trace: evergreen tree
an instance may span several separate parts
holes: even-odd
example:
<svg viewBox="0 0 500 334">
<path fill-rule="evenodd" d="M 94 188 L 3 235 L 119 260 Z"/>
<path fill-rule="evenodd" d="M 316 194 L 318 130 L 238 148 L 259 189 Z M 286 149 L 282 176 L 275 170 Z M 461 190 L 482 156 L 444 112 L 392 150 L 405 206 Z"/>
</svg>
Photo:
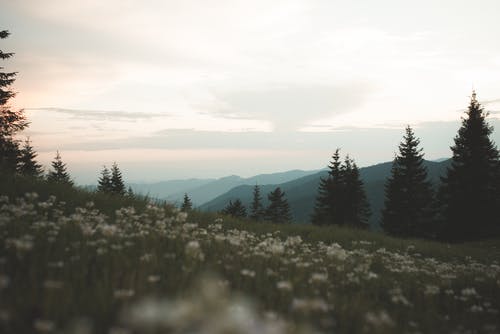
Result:
<svg viewBox="0 0 500 334">
<path fill-rule="evenodd" d="M 29 138 L 25 139 L 24 145 L 20 152 L 20 157 L 18 167 L 18 171 L 21 175 L 25 176 L 34 177 L 41 177 L 43 173 L 43 169 L 41 165 L 35 160 L 37 154 L 31 145 Z"/>
<path fill-rule="evenodd" d="M 13 136 L 27 127 L 29 123 L 27 121 L 23 110 L 13 110 L 8 105 L 8 101 L 16 95 L 10 88 L 15 80 L 16 72 L 12 72 L 8 73 L 0 71 L 0 171 L 12 173 L 16 171 L 18 162 L 20 155 L 19 143 Z M 4 60 L 12 57 L 14 53 L 5 53 L 0 50 L 0 60 Z M 9 32 L 4 30 L 0 32 L 0 40 L 9 37 Z M 0 66 L 0 70 L 4 69 Z"/>
<path fill-rule="evenodd" d="M 98 182 L 97 190 L 98 192 L 107 193 L 111 193 L 112 191 L 111 173 L 109 169 L 105 166 L 103 166 L 103 168 L 101 172 L 101 176 L 99 177 Z"/>
<path fill-rule="evenodd" d="M 277 223 L 291 223 L 291 218 L 289 206 L 287 199 L 285 197 L 285 193 L 281 191 L 280 187 L 277 187 L 276 189 L 268 194 L 268 198 L 270 203 L 266 210 L 265 215 L 265 219 L 272 222 Z"/>
<path fill-rule="evenodd" d="M 49 182 L 65 184 L 73 185 L 73 181 L 70 178 L 70 176 L 67 170 L 66 164 L 62 161 L 59 151 L 58 150 L 55 159 L 51 162 L 52 168 L 53 170 L 49 171 L 47 178 Z"/>
<path fill-rule="evenodd" d="M 415 136 L 411 127 L 407 126 L 405 135 L 399 146 L 399 153 L 395 158 L 391 170 L 391 175 L 388 179 L 385 186 L 385 205 L 382 211 L 382 218 L 381 225 L 385 232 L 389 234 L 406 237 L 428 237 L 432 236 L 432 224 L 434 217 L 433 206 L 433 191 L 424 164 L 422 149 L 418 147 L 420 141 Z"/>
<path fill-rule="evenodd" d="M 246 217 L 246 209 L 244 205 L 242 203 L 240 199 L 236 199 L 234 202 L 230 201 L 228 205 L 226 207 L 222 212 L 223 213 L 238 218 L 242 218 Z"/>
<path fill-rule="evenodd" d="M 257 221 L 262 220 L 264 215 L 264 209 L 262 203 L 262 199 L 260 193 L 260 187 L 257 185 L 255 185 L 253 191 L 253 201 L 252 199 L 250 218 Z"/>
<path fill-rule="evenodd" d="M 329 173 L 326 179 L 321 179 L 316 200 L 314 212 L 311 219 L 313 224 L 320 225 L 328 225 L 332 224 L 341 225 L 347 225 L 355 227 L 364 228 L 368 227 L 368 219 L 370 214 L 370 210 L 362 182 L 360 178 L 359 171 L 354 161 L 347 156 L 342 164 L 340 160 L 339 148 L 337 149 L 332 157 L 329 167 Z"/>
<path fill-rule="evenodd" d="M 487 114 L 477 100 L 475 91 L 473 92 L 469 106 L 457 135 L 454 140 L 455 145 L 451 147 L 453 154 L 451 167 L 447 171 L 446 175 L 442 180 L 443 184 L 440 190 L 440 200 L 442 207 L 443 221 L 442 238 L 455 241 L 485 237 L 489 237 L 500 234 L 500 222 L 498 209 L 500 205 L 500 163 L 499 152 L 496 146 L 489 137 L 493 130 L 486 121 Z"/>
<path fill-rule="evenodd" d="M 322 225 L 338 223 L 341 221 L 340 212 L 342 196 L 342 182 L 341 170 L 340 151 L 338 148 L 333 155 L 330 163 L 328 167 L 329 169 L 327 178 L 321 178 L 316 199 L 314 211 L 311 220 L 313 224 Z"/>
<path fill-rule="evenodd" d="M 341 169 L 341 173 L 342 177 L 344 190 L 342 204 L 343 202 L 343 207 L 341 211 L 343 212 L 343 224 L 354 227 L 361 228 L 369 228 L 368 220 L 371 213 L 368 201 L 364 189 L 364 185 L 360 178 L 359 170 L 354 161 L 347 156 Z"/>
<path fill-rule="evenodd" d="M 111 169 L 111 184 L 110 188 L 111 192 L 115 194 L 124 195 L 125 193 L 125 185 L 122 176 L 122 174 L 116 162 L 114 162 Z"/>
<path fill-rule="evenodd" d="M 184 195 L 183 202 L 181 207 L 181 211 L 186 212 L 188 212 L 192 210 L 192 202 L 190 198 L 188 196 L 186 192 Z"/>
</svg>

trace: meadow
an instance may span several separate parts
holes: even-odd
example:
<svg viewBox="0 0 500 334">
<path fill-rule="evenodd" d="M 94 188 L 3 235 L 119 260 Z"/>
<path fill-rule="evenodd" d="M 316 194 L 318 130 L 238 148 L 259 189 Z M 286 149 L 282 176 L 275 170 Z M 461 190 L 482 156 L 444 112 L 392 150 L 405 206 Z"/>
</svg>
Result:
<svg viewBox="0 0 500 334">
<path fill-rule="evenodd" d="M 41 181 L 2 178 L 0 205 L 0 333 L 13 333 L 278 333 L 498 333 L 500 329 L 500 240 L 458 244 L 446 244 L 420 240 L 390 238 L 380 233 L 342 228 L 259 223 L 195 211 L 186 213 L 164 203 L 152 203 L 146 198 L 128 198 L 92 193 L 59 185 L 50 186 Z"/>
</svg>

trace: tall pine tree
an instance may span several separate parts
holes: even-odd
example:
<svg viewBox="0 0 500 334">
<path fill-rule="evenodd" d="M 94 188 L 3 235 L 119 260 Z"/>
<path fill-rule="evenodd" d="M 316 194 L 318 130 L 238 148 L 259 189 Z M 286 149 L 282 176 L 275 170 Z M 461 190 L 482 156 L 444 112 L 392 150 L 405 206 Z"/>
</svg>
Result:
<svg viewBox="0 0 500 334">
<path fill-rule="evenodd" d="M 342 177 L 344 190 L 342 199 L 343 207 L 341 211 L 343 211 L 343 224 L 346 225 L 359 228 L 369 228 L 368 220 L 371 214 L 369 204 L 364 189 L 364 185 L 360 177 L 359 170 L 355 162 L 347 156 L 341 169 L 341 173 Z"/>
<path fill-rule="evenodd" d="M 251 210 L 250 215 L 249 217 L 254 220 L 259 221 L 263 219 L 264 215 L 264 208 L 262 204 L 262 198 L 260 194 L 260 187 L 257 185 L 255 185 L 253 191 L 253 199 L 251 205 Z"/>
<path fill-rule="evenodd" d="M 315 204 L 314 212 L 311 218 L 312 223 L 318 225 L 326 225 L 341 221 L 340 212 L 342 193 L 341 164 L 339 150 L 337 148 L 328 167 L 329 169 L 327 178 L 322 178 L 321 177 Z"/>
<path fill-rule="evenodd" d="M 67 168 L 65 163 L 63 163 L 62 159 L 59 152 L 58 150 L 55 159 L 52 161 L 51 166 L 52 164 L 52 169 L 48 174 L 47 179 L 49 182 L 56 183 L 64 184 L 73 185 L 73 181 L 72 181 L 68 172 L 67 173 Z"/>
<path fill-rule="evenodd" d="M 98 180 L 98 184 L 97 188 L 98 192 L 107 193 L 111 193 L 112 191 L 111 177 L 111 173 L 109 169 L 105 166 L 103 166 L 103 168 L 101 172 L 101 174 Z"/>
<path fill-rule="evenodd" d="M 407 237 L 430 237 L 433 233 L 433 221 L 434 217 L 433 204 L 433 190 L 427 174 L 427 170 L 424 164 L 422 149 L 418 147 L 420 141 L 415 136 L 411 127 L 407 126 L 405 135 L 399 146 L 399 153 L 395 158 L 391 170 L 391 175 L 388 179 L 385 186 L 385 205 L 382 211 L 382 216 L 381 225 L 385 232 L 392 235 Z"/>
<path fill-rule="evenodd" d="M 281 188 L 277 187 L 276 189 L 268 194 L 269 205 L 266 209 L 265 214 L 265 219 L 274 223 L 291 223 L 291 218 L 289 205 L 284 192 L 282 192 Z"/>
<path fill-rule="evenodd" d="M 27 127 L 29 123 L 27 121 L 23 110 L 13 110 L 8 104 L 9 100 L 16 95 L 9 87 L 14 83 L 17 72 L 2 72 L 3 67 L 0 66 L 0 171 L 13 173 L 17 170 L 17 166 L 20 156 L 19 142 L 14 138 L 15 134 L 21 131 Z M 11 53 L 6 53 L 0 50 L 0 60 L 5 60 L 10 58 L 15 54 Z M 0 31 L 0 39 L 4 39 L 9 36 L 9 32 L 5 30 Z"/>
<path fill-rule="evenodd" d="M 442 180 L 443 184 L 440 190 L 440 201 L 443 212 L 443 227 L 441 233 L 441 237 L 448 240 L 458 241 L 483 237 L 489 237 L 500 234 L 500 222 L 498 209 L 500 205 L 500 163 L 499 152 L 496 146 L 489 137 L 493 130 L 486 121 L 487 114 L 477 100 L 476 93 L 473 92 L 469 106 L 457 135 L 454 140 L 455 145 L 451 147 L 453 154 L 451 167 L 447 169 L 447 174 Z"/>
<path fill-rule="evenodd" d="M 43 169 L 41 165 L 35 160 L 37 155 L 34 149 L 31 145 L 31 142 L 28 137 L 25 141 L 23 146 L 20 152 L 20 155 L 18 167 L 18 171 L 21 175 L 31 177 L 37 177 L 35 178 L 41 177 L 43 173 Z"/>
<path fill-rule="evenodd" d="M 126 191 L 125 185 L 123 179 L 122 174 L 116 162 L 114 162 L 111 169 L 111 192 L 115 194 L 124 195 Z"/>
</svg>

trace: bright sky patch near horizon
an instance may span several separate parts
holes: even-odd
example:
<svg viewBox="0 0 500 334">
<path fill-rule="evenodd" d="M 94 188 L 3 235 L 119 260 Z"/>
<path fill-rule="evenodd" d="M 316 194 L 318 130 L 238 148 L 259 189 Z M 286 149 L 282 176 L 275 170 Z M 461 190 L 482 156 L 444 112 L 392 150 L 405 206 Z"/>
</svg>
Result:
<svg viewBox="0 0 500 334">
<path fill-rule="evenodd" d="M 0 0 L 0 28 L 10 30 L 12 36 L 0 42 L 1 50 L 16 52 L 15 57 L 2 63 L 6 70 L 19 72 L 14 88 L 19 93 L 13 104 L 26 109 L 32 124 L 25 134 L 30 136 L 42 162 L 47 165 L 59 149 L 73 176 L 81 183 L 95 183 L 102 165 L 117 161 L 128 181 L 144 181 L 199 177 L 217 177 L 233 174 L 245 176 L 294 169 L 316 169 L 325 167 L 334 149 L 340 147 L 362 166 L 392 160 L 406 124 L 414 126 L 428 159 L 446 158 L 474 86 L 479 99 L 490 114 L 489 122 L 496 127 L 492 139 L 500 143 L 500 26 L 498 1 L 376 1 L 277 0 L 143 1 Z"/>
</svg>

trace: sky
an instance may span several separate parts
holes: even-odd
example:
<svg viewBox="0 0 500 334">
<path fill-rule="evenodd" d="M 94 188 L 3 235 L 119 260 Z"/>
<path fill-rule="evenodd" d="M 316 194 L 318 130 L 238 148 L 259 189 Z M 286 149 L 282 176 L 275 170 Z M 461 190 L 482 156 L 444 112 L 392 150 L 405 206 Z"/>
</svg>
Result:
<svg viewBox="0 0 500 334">
<path fill-rule="evenodd" d="M 76 181 L 81 184 L 95 183 L 102 167 L 117 162 L 128 182 L 153 181 L 173 179 L 220 177 L 233 174 L 244 176 L 296 169 L 312 170 L 325 167 L 336 148 L 355 159 L 360 167 L 392 160 L 407 124 L 413 127 L 428 160 L 452 156 L 450 149 L 474 88 L 479 100 L 490 113 L 489 122 L 496 127 L 491 139 L 500 144 L 500 22 L 500 2 L 493 0 L 464 1 L 460 0 L 420 1 L 382 0 L 377 1 L 293 0 L 182 0 L 85 0 L 0 0 L 0 29 L 8 29 L 12 35 L 0 43 L 0 50 L 16 52 L 14 58 L 1 64 L 6 70 L 19 72 L 13 87 L 18 93 L 12 105 L 24 109 L 32 125 L 21 135 L 30 137 L 42 163 L 48 167 L 58 149 Z"/>
</svg>

